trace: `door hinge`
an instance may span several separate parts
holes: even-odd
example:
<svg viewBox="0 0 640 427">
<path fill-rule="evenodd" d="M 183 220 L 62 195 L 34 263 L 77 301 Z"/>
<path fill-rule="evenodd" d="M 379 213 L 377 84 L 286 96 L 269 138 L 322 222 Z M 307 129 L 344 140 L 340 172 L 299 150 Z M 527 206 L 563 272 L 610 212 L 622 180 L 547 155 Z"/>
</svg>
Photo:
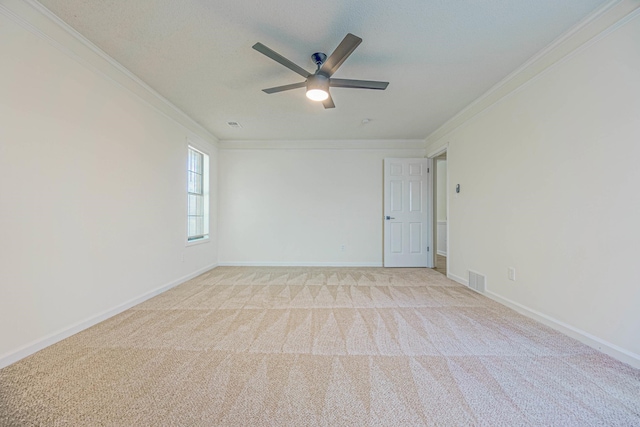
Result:
<svg viewBox="0 0 640 427">
<path fill-rule="evenodd" d="M 427 251 L 430 251 L 430 247 L 427 247 Z"/>
<path fill-rule="evenodd" d="M 430 168 L 428 168 L 427 173 L 430 173 Z"/>
</svg>

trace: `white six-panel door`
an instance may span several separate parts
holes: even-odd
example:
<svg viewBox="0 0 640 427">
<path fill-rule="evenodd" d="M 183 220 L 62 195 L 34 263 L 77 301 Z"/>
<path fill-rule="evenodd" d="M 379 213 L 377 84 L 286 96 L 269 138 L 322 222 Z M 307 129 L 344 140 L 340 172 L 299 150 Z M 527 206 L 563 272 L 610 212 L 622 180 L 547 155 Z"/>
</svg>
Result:
<svg viewBox="0 0 640 427">
<path fill-rule="evenodd" d="M 384 267 L 432 267 L 433 260 L 428 251 L 430 231 L 430 216 L 429 177 L 428 173 L 429 160 L 422 158 L 386 158 L 384 162 Z"/>
</svg>

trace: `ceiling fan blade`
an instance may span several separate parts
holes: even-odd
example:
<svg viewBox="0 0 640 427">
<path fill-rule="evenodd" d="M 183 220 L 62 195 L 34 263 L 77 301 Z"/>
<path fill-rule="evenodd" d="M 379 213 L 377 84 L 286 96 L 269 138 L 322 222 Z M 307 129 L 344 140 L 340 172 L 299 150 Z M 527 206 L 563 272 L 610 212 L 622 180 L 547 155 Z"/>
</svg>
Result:
<svg viewBox="0 0 640 427">
<path fill-rule="evenodd" d="M 346 60 L 362 41 L 362 39 L 350 33 L 348 33 L 339 45 L 323 64 L 318 72 L 323 74 L 329 77 L 334 74 L 341 65 Z"/>
<path fill-rule="evenodd" d="M 325 109 L 331 108 L 335 108 L 335 105 L 332 98 L 330 94 L 329 93 L 329 97 L 325 100 L 323 101 L 323 105 Z"/>
<path fill-rule="evenodd" d="M 342 79 L 330 78 L 330 87 L 352 88 L 365 89 L 385 90 L 390 82 L 374 81 L 362 80 Z"/>
<path fill-rule="evenodd" d="M 261 43 L 256 43 L 252 48 L 277 62 L 302 76 L 306 78 L 311 74 L 296 64 L 274 51 Z"/>
<path fill-rule="evenodd" d="M 299 82 L 301 83 L 296 83 L 292 84 L 269 88 L 263 90 L 264 93 L 271 94 L 289 90 L 305 87 L 306 86 L 306 82 Z"/>
</svg>

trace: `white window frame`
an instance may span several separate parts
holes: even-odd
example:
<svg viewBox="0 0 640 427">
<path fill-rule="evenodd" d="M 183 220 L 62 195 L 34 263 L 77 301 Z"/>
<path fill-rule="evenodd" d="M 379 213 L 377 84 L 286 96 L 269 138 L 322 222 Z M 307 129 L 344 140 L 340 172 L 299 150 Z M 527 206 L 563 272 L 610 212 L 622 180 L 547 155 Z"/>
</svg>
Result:
<svg viewBox="0 0 640 427">
<path fill-rule="evenodd" d="M 187 158 L 185 172 L 186 205 L 185 209 L 186 219 L 185 223 L 186 229 L 186 246 L 190 246 L 210 242 L 210 154 L 200 144 L 196 144 L 187 138 L 187 151 L 186 149 Z M 204 223 L 204 232 L 202 237 L 194 238 L 190 238 L 189 233 L 189 204 L 188 200 L 189 196 L 188 180 L 189 168 L 189 150 L 193 150 L 203 155 L 202 184 L 203 207 Z"/>
</svg>

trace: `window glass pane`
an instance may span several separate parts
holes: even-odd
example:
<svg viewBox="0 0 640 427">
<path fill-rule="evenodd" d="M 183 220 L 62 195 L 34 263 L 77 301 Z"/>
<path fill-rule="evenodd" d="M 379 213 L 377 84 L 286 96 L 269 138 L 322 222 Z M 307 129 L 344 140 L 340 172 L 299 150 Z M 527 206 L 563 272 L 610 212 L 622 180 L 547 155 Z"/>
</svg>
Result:
<svg viewBox="0 0 640 427">
<path fill-rule="evenodd" d="M 188 215 L 193 216 L 204 216 L 204 201 L 202 196 L 194 195 L 190 194 L 188 197 Z"/>
<path fill-rule="evenodd" d="M 194 156 L 193 161 L 193 166 L 192 170 L 198 172 L 202 171 L 201 170 L 200 163 L 199 161 L 201 156 L 200 155 L 197 151 L 194 150 L 193 152 Z"/>
<path fill-rule="evenodd" d="M 203 168 L 202 154 L 196 152 L 196 156 L 195 165 L 194 171 L 200 174 L 202 174 Z"/>
<path fill-rule="evenodd" d="M 188 216 L 188 227 L 189 237 L 193 238 L 194 237 L 202 237 L 204 234 L 204 216 Z"/>
<path fill-rule="evenodd" d="M 203 155 L 200 153 L 192 149 L 189 149 L 188 170 L 196 172 L 202 175 L 203 169 Z"/>
<path fill-rule="evenodd" d="M 195 178 L 193 172 L 189 171 L 187 172 L 188 178 L 188 186 L 187 190 L 189 193 L 193 193 L 195 188 Z"/>
<path fill-rule="evenodd" d="M 203 176 L 189 170 L 188 175 L 188 193 L 194 193 L 203 194 Z"/>
<path fill-rule="evenodd" d="M 202 196 L 198 196 L 196 199 L 196 212 L 195 214 L 199 216 L 204 216 L 204 201 Z"/>
<path fill-rule="evenodd" d="M 196 228 L 197 218 L 195 217 L 189 216 L 188 219 L 188 233 L 189 237 L 196 236 Z"/>
<path fill-rule="evenodd" d="M 203 176 L 201 175 L 196 174 L 194 178 L 195 179 L 194 192 L 194 193 L 201 194 L 203 193 Z"/>
<path fill-rule="evenodd" d="M 198 236 L 202 236 L 204 233 L 204 217 L 200 216 L 198 217 L 196 217 L 196 232 Z"/>
<path fill-rule="evenodd" d="M 197 215 L 196 203 L 196 199 L 198 196 L 193 195 L 189 194 L 188 197 L 188 210 L 187 215 L 192 216 Z"/>
<path fill-rule="evenodd" d="M 189 171 L 193 171 L 194 169 L 195 153 L 193 150 L 189 149 L 188 158 L 188 169 Z"/>
</svg>

